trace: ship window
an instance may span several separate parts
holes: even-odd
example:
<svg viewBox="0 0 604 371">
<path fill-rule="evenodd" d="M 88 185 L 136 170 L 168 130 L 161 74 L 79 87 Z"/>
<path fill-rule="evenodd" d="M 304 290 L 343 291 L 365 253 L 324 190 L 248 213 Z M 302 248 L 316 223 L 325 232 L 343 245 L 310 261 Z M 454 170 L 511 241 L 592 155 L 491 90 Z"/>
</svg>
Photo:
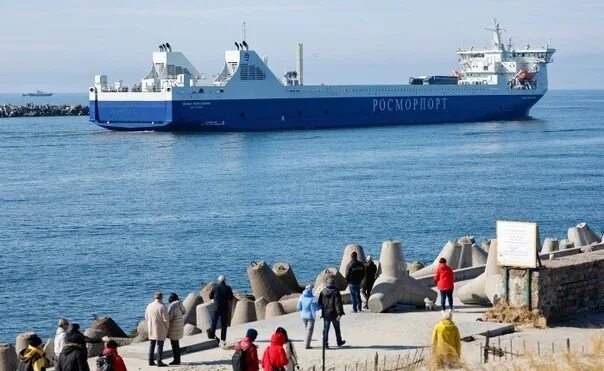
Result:
<svg viewBox="0 0 604 371">
<path fill-rule="evenodd" d="M 245 64 L 241 64 L 240 67 L 240 79 L 243 80 L 264 80 L 266 79 L 266 75 L 263 70 L 254 65 Z"/>
</svg>

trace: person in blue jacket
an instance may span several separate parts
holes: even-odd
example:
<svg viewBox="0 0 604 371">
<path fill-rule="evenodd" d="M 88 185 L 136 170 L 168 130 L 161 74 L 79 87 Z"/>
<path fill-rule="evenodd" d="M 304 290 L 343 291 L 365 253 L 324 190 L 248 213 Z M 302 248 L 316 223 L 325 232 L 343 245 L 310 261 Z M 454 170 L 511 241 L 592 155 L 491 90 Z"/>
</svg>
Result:
<svg viewBox="0 0 604 371">
<path fill-rule="evenodd" d="M 300 297 L 297 305 L 297 309 L 301 312 L 301 317 L 305 327 L 305 345 L 306 349 L 311 349 L 311 345 L 310 345 L 314 328 L 315 318 L 316 320 L 316 313 L 320 308 L 319 304 L 317 300 L 312 293 L 311 286 L 308 284 Z"/>
</svg>

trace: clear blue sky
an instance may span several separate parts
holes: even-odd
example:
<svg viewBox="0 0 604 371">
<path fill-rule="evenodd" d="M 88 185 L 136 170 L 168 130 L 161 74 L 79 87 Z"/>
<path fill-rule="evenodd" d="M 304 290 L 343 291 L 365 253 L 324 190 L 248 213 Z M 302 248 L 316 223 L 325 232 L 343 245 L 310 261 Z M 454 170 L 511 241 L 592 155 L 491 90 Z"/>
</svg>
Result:
<svg viewBox="0 0 604 371">
<path fill-rule="evenodd" d="M 344 84 L 405 83 L 410 75 L 447 74 L 457 67 L 456 49 L 461 45 L 481 47 L 490 43 L 490 34 L 484 30 L 496 16 L 518 46 L 531 45 L 540 46 L 550 41 L 558 50 L 549 71 L 550 88 L 604 88 L 604 74 L 601 66 L 604 61 L 604 1 L 533 0 L 431 1 L 296 1 L 84 1 L 41 1 L 8 1 L 3 4 L 0 28 L 0 92 L 22 92 L 38 88 L 58 92 L 86 91 L 95 74 L 108 74 L 110 81 L 122 79 L 129 85 L 139 80 L 148 70 L 152 51 L 162 42 L 170 42 L 175 50 L 182 51 L 200 71 L 210 75 L 219 72 L 223 65 L 223 50 L 232 48 L 234 41 L 241 39 L 241 22 L 246 21 L 248 41 L 259 54 L 269 56 L 269 65 L 278 76 L 295 66 L 295 44 L 303 41 L 305 49 L 305 83 Z"/>
</svg>

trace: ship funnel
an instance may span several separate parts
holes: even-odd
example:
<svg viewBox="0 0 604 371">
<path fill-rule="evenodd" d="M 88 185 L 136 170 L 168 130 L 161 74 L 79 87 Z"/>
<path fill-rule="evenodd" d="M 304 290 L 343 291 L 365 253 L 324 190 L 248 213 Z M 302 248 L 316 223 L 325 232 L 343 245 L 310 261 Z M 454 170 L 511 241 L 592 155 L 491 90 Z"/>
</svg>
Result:
<svg viewBox="0 0 604 371">
<path fill-rule="evenodd" d="M 172 49 L 169 43 L 167 43 L 165 44 L 168 52 L 171 52 L 172 50 Z"/>
<path fill-rule="evenodd" d="M 236 42 L 234 42 L 235 46 L 236 46 L 237 50 L 240 50 L 240 47 L 238 43 Z"/>
<path fill-rule="evenodd" d="M 163 44 L 161 45 L 159 45 L 159 49 L 162 53 L 163 51 Z"/>
<path fill-rule="evenodd" d="M 303 44 L 299 42 L 297 52 L 297 60 L 296 69 L 298 81 L 299 85 L 303 85 Z"/>
<path fill-rule="evenodd" d="M 242 45 L 244 46 L 246 50 L 249 50 L 249 47 L 245 40 L 243 42 L 242 40 Z"/>
</svg>

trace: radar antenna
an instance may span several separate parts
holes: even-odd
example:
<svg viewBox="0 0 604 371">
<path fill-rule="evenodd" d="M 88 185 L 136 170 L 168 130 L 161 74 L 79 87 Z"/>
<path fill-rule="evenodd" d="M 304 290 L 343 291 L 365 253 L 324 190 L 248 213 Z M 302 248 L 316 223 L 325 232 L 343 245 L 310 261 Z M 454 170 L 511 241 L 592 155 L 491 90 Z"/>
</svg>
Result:
<svg viewBox="0 0 604 371">
<path fill-rule="evenodd" d="M 506 31 L 505 29 L 501 28 L 499 24 L 496 19 L 497 18 L 493 18 L 493 28 L 486 28 L 488 29 L 485 29 L 493 32 L 493 47 L 498 50 L 505 50 L 504 46 L 501 41 L 501 31 Z"/>
</svg>

